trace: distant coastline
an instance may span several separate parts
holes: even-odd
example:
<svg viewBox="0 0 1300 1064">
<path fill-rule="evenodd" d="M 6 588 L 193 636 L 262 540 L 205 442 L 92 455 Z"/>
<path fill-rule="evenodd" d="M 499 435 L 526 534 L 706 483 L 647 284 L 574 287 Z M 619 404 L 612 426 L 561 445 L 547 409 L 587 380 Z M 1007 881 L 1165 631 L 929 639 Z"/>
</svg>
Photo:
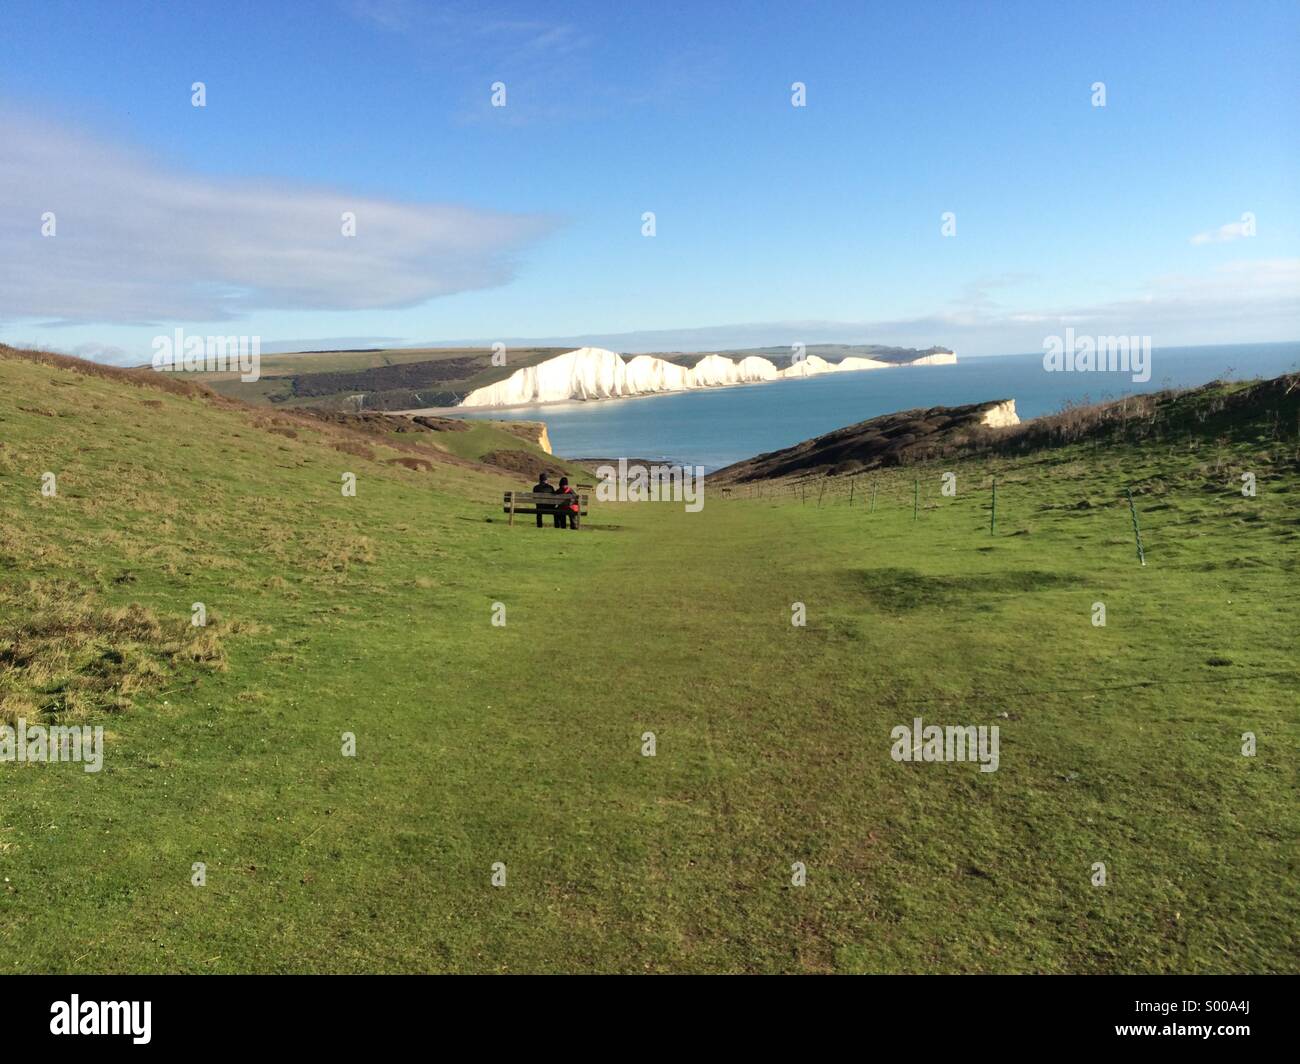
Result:
<svg viewBox="0 0 1300 1064">
<path fill-rule="evenodd" d="M 396 416 L 440 416 L 463 417 L 479 419 L 492 417 L 494 413 L 545 408 L 554 409 L 566 407 L 580 408 L 609 407 L 620 404 L 624 401 L 709 394 L 730 390 L 744 385 L 756 387 L 825 379 L 825 374 L 813 374 L 802 376 L 779 377 L 768 380 L 760 380 L 729 385 L 702 386 L 688 389 L 640 392 L 632 394 L 587 398 L 566 398 L 528 401 L 501 405 L 467 407 L 463 405 L 425 407 L 399 410 L 387 410 L 382 412 Z M 894 368 L 925 368 L 933 366 L 959 364 L 955 361 L 948 363 L 929 362 L 891 363 Z"/>
<path fill-rule="evenodd" d="M 662 395 L 663 403 L 556 402 L 512 408 L 449 409 L 444 416 L 474 420 L 544 420 L 557 455 L 629 455 L 714 469 L 879 415 L 935 406 L 959 406 L 1001 397 L 1015 398 L 1018 416 L 1025 420 L 1058 412 L 1067 404 L 1089 403 L 1172 387 L 1193 387 L 1217 378 L 1269 377 L 1300 370 L 1300 341 L 1155 349 L 1152 381 L 1136 385 L 1124 374 L 1045 373 L 1041 352 L 966 358 L 940 372 L 928 372 L 926 367 L 900 367 L 898 373 L 814 375 L 800 388 L 708 388 Z"/>
<path fill-rule="evenodd" d="M 583 347 L 519 369 L 506 378 L 470 391 L 457 406 L 470 409 L 519 407 L 554 402 L 628 398 L 649 394 L 676 393 L 841 373 L 922 365 L 953 365 L 958 361 L 955 353 L 947 350 L 920 352 L 908 359 L 846 356 L 835 362 L 802 351 L 783 368 L 766 358 L 752 354 L 735 360 L 719 353 L 706 354 L 691 366 L 650 355 L 637 355 L 625 360 L 620 354 L 603 348 Z"/>
</svg>

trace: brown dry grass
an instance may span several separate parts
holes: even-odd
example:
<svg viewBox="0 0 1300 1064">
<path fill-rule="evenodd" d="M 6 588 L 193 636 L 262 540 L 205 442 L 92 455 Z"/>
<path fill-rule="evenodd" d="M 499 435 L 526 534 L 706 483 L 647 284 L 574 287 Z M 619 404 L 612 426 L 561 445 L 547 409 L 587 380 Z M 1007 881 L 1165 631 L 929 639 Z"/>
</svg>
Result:
<svg viewBox="0 0 1300 1064">
<path fill-rule="evenodd" d="M 21 619 L 0 624 L 0 719 L 11 723 L 21 716 L 82 720 L 99 710 L 119 711 L 131 707 L 134 697 L 162 685 L 173 665 L 186 664 L 221 671 L 227 664 L 223 640 L 229 635 L 254 631 L 254 626 L 210 616 L 206 627 L 192 627 L 188 618 L 163 618 L 138 603 L 115 606 L 103 604 L 98 593 L 67 581 L 31 580 L 22 589 L 0 588 L 0 605 L 17 616 L 17 604 L 24 605 Z"/>
<path fill-rule="evenodd" d="M 0 356 L 32 362 L 120 383 L 157 389 L 179 395 L 190 396 L 200 395 L 207 399 L 221 401 L 222 397 L 201 385 L 147 369 L 126 369 L 104 365 L 66 355 L 29 349 L 18 349 L 0 343 Z"/>
</svg>

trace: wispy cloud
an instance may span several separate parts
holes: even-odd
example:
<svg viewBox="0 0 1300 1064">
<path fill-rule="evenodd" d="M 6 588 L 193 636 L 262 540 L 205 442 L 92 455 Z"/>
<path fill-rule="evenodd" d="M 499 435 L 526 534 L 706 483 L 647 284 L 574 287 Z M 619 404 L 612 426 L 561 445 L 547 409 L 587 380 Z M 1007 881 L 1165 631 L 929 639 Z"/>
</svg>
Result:
<svg viewBox="0 0 1300 1064">
<path fill-rule="evenodd" d="M 962 354 L 999 354 L 1041 351 L 1044 337 L 1068 326 L 1086 326 L 1100 334 L 1151 335 L 1156 346 L 1300 339 L 1300 258 L 1232 261 L 1207 274 L 1162 276 L 1114 301 L 1042 308 L 994 302 L 989 292 L 1019 283 L 1023 275 L 1009 274 L 968 284 L 962 296 L 930 314 L 908 318 L 861 321 L 790 320 L 629 332 L 588 333 L 543 337 L 492 337 L 512 345 L 598 345 L 625 352 L 726 350 L 805 343 L 877 343 L 919 347 L 950 346 Z M 446 341 L 446 346 L 469 344 L 487 346 L 489 338 Z"/>
<path fill-rule="evenodd" d="M 618 68 L 600 51 L 598 35 L 571 21 L 545 18 L 530 14 L 512 15 L 508 9 L 494 15 L 482 6 L 456 2 L 425 6 L 411 0 L 338 0 L 343 11 L 364 25 L 411 47 L 414 60 L 457 68 L 473 86 L 459 101 L 454 116 L 459 123 L 513 126 L 592 119 L 638 107 L 670 106 L 706 93 L 725 79 L 727 57 L 719 47 L 683 40 L 641 70 Z M 507 106 L 492 106 L 490 86 L 499 81 L 506 86 Z"/>
<path fill-rule="evenodd" d="M 407 0 L 343 0 L 342 9 L 359 21 L 370 24 L 377 28 L 393 32 L 407 32 L 414 26 L 419 10 Z"/>
<path fill-rule="evenodd" d="M 355 350 L 373 348 L 386 348 L 400 346 L 404 341 L 404 337 L 377 335 L 366 336 L 338 336 L 280 340 L 266 342 L 261 345 L 262 354 L 281 353 L 291 353 L 307 351 L 326 351 Z"/>
<path fill-rule="evenodd" d="M 1193 235 L 1190 239 L 1190 244 L 1199 245 L 1230 242 L 1245 237 L 1253 236 L 1255 232 L 1255 221 L 1253 213 L 1246 213 L 1240 221 L 1225 224 L 1217 228 Z"/>
<path fill-rule="evenodd" d="M 166 168 L 143 154 L 9 112 L 0 112 L 0 201 L 6 208 L 0 218 L 0 319 L 45 319 L 55 322 L 136 323 L 232 319 L 258 309 L 351 310 L 410 307 L 436 297 L 504 284 L 513 277 L 515 254 L 556 227 L 553 219 L 444 204 L 404 203 L 310 185 L 215 178 Z M 355 214 L 356 237 L 342 236 L 343 212 Z M 55 214 L 56 236 L 41 236 L 43 213 Z"/>
<path fill-rule="evenodd" d="M 119 346 L 95 342 L 89 342 L 74 346 L 70 353 L 79 358 L 110 365 L 125 366 L 135 365 L 141 362 L 139 354 L 134 354 Z"/>
<path fill-rule="evenodd" d="M 500 64 L 512 67 L 531 61 L 553 61 L 570 55 L 591 43 L 590 36 L 571 23 L 545 20 L 533 17 L 515 18 L 486 16 L 483 8 L 454 3 L 441 3 L 436 6 L 415 3 L 410 0 L 340 0 L 343 10 L 357 20 L 375 29 L 408 37 L 426 49 L 443 55 Z"/>
</svg>

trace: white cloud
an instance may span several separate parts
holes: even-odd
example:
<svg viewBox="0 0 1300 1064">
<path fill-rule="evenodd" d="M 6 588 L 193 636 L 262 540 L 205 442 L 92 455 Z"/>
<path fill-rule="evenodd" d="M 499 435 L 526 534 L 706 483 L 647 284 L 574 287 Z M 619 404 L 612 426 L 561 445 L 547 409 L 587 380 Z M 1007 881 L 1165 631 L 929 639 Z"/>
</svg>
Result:
<svg viewBox="0 0 1300 1064">
<path fill-rule="evenodd" d="M 1149 280 L 1130 295 L 1108 302 L 1042 308 L 993 303 L 990 292 L 1016 284 L 1023 275 L 1010 275 L 973 282 L 945 309 L 913 318 L 864 321 L 798 320 L 628 332 L 587 333 L 545 337 L 498 337 L 427 343 L 419 346 L 486 345 L 500 339 L 511 346 L 542 345 L 568 346 L 595 345 L 626 352 L 722 350 L 803 343 L 876 343 L 925 348 L 934 345 L 952 346 L 960 354 L 1000 354 L 1041 351 L 1044 337 L 1072 325 L 1104 335 L 1151 335 L 1156 346 L 1277 341 L 1300 339 L 1300 257 L 1227 262 L 1208 274 L 1163 276 Z"/>
<path fill-rule="evenodd" d="M 1248 212 L 1244 214 L 1239 222 L 1227 223 L 1215 229 L 1196 234 L 1190 238 L 1190 243 L 1194 245 L 1200 245 L 1231 242 L 1243 237 L 1255 236 L 1255 222 L 1254 215 Z"/>
<path fill-rule="evenodd" d="M 556 227 L 553 219 L 442 204 L 404 203 L 303 184 L 214 178 L 164 167 L 142 153 L 113 147 L 85 136 L 7 112 L 0 114 L 0 318 L 127 324 L 231 319 L 259 309 L 351 310 L 410 307 L 439 296 L 502 285 L 512 279 L 514 254 Z M 356 237 L 340 235 L 344 211 L 356 214 Z M 41 215 L 55 213 L 57 235 L 41 236 Z"/>
<path fill-rule="evenodd" d="M 88 342 L 77 345 L 71 349 L 70 353 L 80 358 L 99 363 L 118 366 L 132 366 L 141 363 L 140 357 L 119 346 L 97 342 Z"/>
<path fill-rule="evenodd" d="M 340 336 L 268 341 L 261 344 L 262 354 L 281 353 L 292 353 L 312 351 L 343 351 L 369 349 L 382 349 L 400 346 L 404 343 L 404 338 L 395 336 L 371 335 L 367 336 Z"/>
<path fill-rule="evenodd" d="M 486 17 L 482 5 L 444 2 L 432 5 L 406 0 L 342 0 L 342 9 L 357 20 L 373 28 L 408 38 L 426 52 L 435 52 L 443 61 L 483 63 L 505 67 L 518 74 L 520 66 L 560 62 L 586 49 L 593 43 L 591 37 L 571 23 L 555 22 L 539 18 Z"/>
</svg>

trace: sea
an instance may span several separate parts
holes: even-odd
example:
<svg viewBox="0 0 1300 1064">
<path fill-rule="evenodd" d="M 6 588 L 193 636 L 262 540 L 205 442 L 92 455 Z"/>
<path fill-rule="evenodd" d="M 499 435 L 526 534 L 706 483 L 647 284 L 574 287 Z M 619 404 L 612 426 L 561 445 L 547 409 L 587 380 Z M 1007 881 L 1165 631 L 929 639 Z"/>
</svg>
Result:
<svg viewBox="0 0 1300 1064">
<path fill-rule="evenodd" d="M 625 399 L 541 404 L 507 409 L 456 412 L 456 416 L 545 421 L 555 454 L 571 458 L 636 458 L 703 467 L 706 472 L 883 414 L 916 408 L 1013 399 L 1021 420 L 1057 412 L 1067 404 L 1095 402 L 1174 387 L 1196 386 L 1216 379 L 1243 380 L 1300 371 L 1300 340 L 1291 342 L 1160 348 L 1151 351 L 1149 381 L 1134 382 L 1131 373 L 1046 371 L 1042 354 L 961 357 L 955 365 L 900 367 Z"/>
</svg>

